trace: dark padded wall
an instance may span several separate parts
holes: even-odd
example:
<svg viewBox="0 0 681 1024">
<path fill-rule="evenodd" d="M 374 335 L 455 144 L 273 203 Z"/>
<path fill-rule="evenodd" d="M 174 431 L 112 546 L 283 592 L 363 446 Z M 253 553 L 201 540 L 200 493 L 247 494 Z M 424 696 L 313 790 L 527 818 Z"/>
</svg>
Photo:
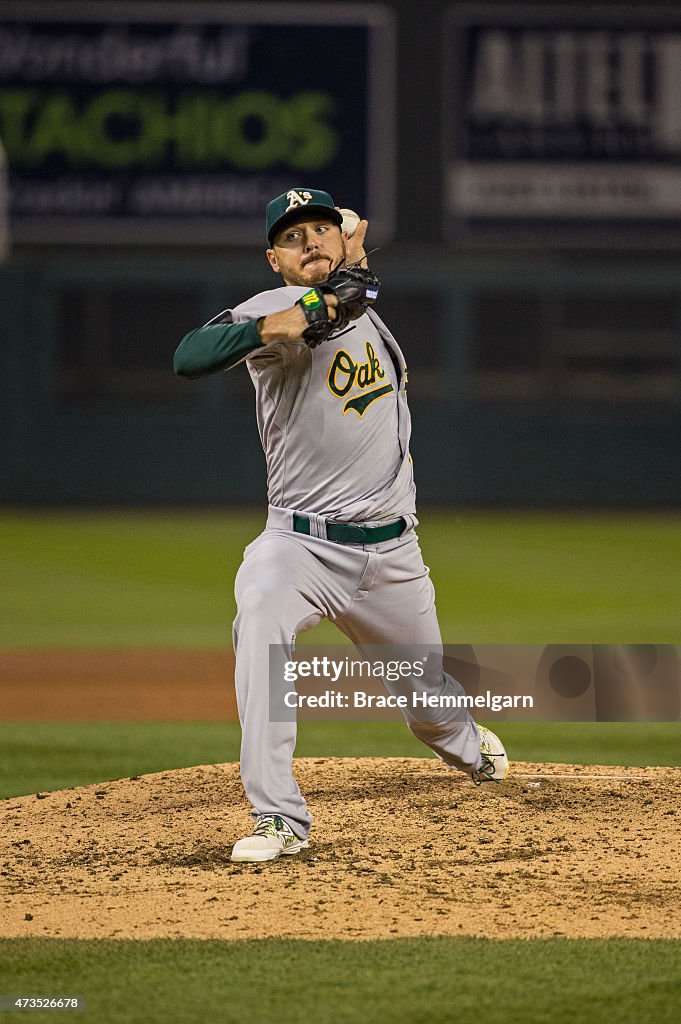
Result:
<svg viewBox="0 0 681 1024">
<path fill-rule="evenodd" d="M 676 505 L 681 499 L 678 453 L 681 448 L 681 253 L 603 249 L 476 252 L 451 245 L 443 238 L 442 143 L 442 17 L 446 3 L 392 3 L 397 22 L 397 238 L 374 256 L 373 265 L 384 281 L 379 310 L 407 353 L 414 424 L 413 451 L 421 501 L 510 505 Z M 0 501 L 41 503 L 238 503 L 264 501 L 264 464 L 254 420 L 251 385 L 244 368 L 203 382 L 178 381 L 171 373 L 172 353 L 184 332 L 253 292 L 277 284 L 258 249 L 65 249 L 57 245 L 45 248 L 16 247 L 9 262 L 0 268 L 0 377 L 3 391 L 0 458 Z"/>
</svg>

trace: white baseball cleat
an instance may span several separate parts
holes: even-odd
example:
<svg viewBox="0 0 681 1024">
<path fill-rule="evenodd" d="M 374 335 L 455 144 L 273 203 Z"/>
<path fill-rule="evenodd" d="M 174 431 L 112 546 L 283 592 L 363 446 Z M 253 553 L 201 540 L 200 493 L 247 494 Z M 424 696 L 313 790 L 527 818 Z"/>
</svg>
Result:
<svg viewBox="0 0 681 1024">
<path fill-rule="evenodd" d="M 281 855 L 295 854 L 309 846 L 309 842 L 298 838 L 280 815 L 270 813 L 258 815 L 252 834 L 237 841 L 232 849 L 231 862 L 261 862 L 275 860 Z"/>
<path fill-rule="evenodd" d="M 480 749 L 482 760 L 480 767 L 470 774 L 475 785 L 479 785 L 485 782 L 501 782 L 509 773 L 509 761 L 504 747 L 500 739 L 490 730 L 480 725 L 479 729 L 480 737 Z"/>
</svg>

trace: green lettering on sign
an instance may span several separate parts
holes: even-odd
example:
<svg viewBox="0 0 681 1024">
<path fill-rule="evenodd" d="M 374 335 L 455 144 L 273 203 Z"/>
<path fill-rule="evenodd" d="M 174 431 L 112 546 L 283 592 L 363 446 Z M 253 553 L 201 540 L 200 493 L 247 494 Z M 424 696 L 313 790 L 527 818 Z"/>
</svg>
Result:
<svg viewBox="0 0 681 1024">
<path fill-rule="evenodd" d="M 337 134 L 327 123 L 335 109 L 335 103 L 330 95 L 320 92 L 305 92 L 292 97 L 285 106 L 286 127 L 290 139 L 293 144 L 289 150 L 287 161 L 290 165 L 301 170 L 315 170 L 330 163 L 337 153 L 340 142 Z"/>
<path fill-rule="evenodd" d="M 69 96 L 57 94 L 49 97 L 40 109 L 36 118 L 33 130 L 25 150 L 25 160 L 30 163 L 40 164 L 48 154 L 62 153 L 70 157 L 78 148 L 78 133 L 77 114 Z"/>
<path fill-rule="evenodd" d="M 39 94 L 28 90 L 8 89 L 0 91 L 0 134 L 10 162 L 14 161 L 21 162 L 26 160 L 26 124 L 28 115 L 35 105 Z"/>
<path fill-rule="evenodd" d="M 340 137 L 332 123 L 336 107 L 332 96 L 320 91 L 304 91 L 285 99 L 265 90 L 249 90 L 227 98 L 214 91 L 186 91 L 172 100 L 158 90 L 104 89 L 81 108 L 69 91 L 42 94 L 36 90 L 0 89 L 0 131 L 12 166 L 37 166 L 57 154 L 73 167 L 87 165 L 112 170 L 133 167 L 161 167 L 171 165 L 199 167 L 231 167 L 237 170 L 262 170 L 282 165 L 308 172 L 327 166 L 340 149 Z"/>
<path fill-rule="evenodd" d="M 237 167 L 251 169 L 263 169 L 283 159 L 287 145 L 282 108 L 285 104 L 272 94 L 254 91 L 241 94 L 224 104 L 221 113 L 221 118 L 216 121 L 215 126 L 225 158 Z M 247 121 L 257 122 L 259 126 L 259 139 L 253 140 L 246 135 Z"/>
<path fill-rule="evenodd" d="M 83 131 L 81 136 L 82 150 L 89 158 L 91 162 L 110 168 L 125 167 L 137 162 L 142 124 L 140 117 L 139 97 L 135 93 L 128 90 L 111 90 L 101 94 L 95 98 L 86 110 L 83 117 Z M 112 135 L 112 119 L 122 119 L 129 125 L 135 124 L 133 130 L 128 129 L 123 138 Z"/>
</svg>

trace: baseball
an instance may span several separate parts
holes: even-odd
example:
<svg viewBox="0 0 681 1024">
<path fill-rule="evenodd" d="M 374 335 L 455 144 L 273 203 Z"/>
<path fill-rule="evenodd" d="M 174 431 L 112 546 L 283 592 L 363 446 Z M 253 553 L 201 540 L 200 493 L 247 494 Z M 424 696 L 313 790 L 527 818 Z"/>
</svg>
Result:
<svg viewBox="0 0 681 1024">
<path fill-rule="evenodd" d="M 341 226 L 341 230 L 347 233 L 350 238 L 353 235 L 359 223 L 360 219 L 359 215 L 351 209 L 341 208 L 339 211 L 343 218 Z"/>
</svg>

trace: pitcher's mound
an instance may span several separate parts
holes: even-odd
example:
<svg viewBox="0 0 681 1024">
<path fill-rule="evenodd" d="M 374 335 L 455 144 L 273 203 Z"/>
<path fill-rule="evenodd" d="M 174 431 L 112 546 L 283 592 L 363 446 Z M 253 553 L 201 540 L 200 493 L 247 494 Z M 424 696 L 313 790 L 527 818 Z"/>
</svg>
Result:
<svg viewBox="0 0 681 1024">
<path fill-rule="evenodd" d="M 235 764 L 196 767 L 58 792 L 5 800 L 0 805 L 0 935 L 94 938 L 187 937 L 233 939 L 272 937 L 363 939 L 413 935 L 681 937 L 681 917 L 669 909 L 681 905 L 677 866 L 681 861 L 681 769 L 515 764 L 507 782 L 474 787 L 468 778 L 429 758 L 349 759 L 297 759 L 295 772 L 315 818 L 309 851 L 264 865 L 234 865 L 229 858 L 232 842 L 250 830 L 251 822 Z"/>
</svg>

